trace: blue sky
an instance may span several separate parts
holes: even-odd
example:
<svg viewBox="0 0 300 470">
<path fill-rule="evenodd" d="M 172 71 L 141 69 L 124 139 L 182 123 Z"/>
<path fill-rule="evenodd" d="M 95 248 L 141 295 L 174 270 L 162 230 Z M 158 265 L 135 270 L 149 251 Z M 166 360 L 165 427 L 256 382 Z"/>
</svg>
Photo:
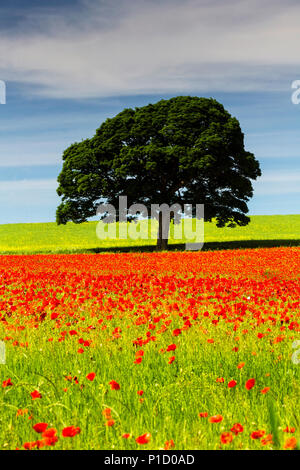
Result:
<svg viewBox="0 0 300 470">
<path fill-rule="evenodd" d="M 53 221 L 59 200 L 56 194 L 56 179 L 61 167 L 62 151 L 73 142 L 92 136 L 103 120 L 116 114 L 126 107 L 142 106 L 160 99 L 178 95 L 190 95 L 213 97 L 222 102 L 228 111 L 239 119 L 245 138 L 245 148 L 253 152 L 260 161 L 263 175 L 254 185 L 254 196 L 249 204 L 250 214 L 299 214 L 300 176 L 300 106 L 291 103 L 292 82 L 300 78 L 299 55 L 297 49 L 300 27 L 298 23 L 300 7 L 296 1 L 280 2 L 276 0 L 246 1 L 229 0 L 225 3 L 218 0 L 126 0 L 113 2 L 105 0 L 52 1 L 14 0 L 0 7 L 0 79 L 6 81 L 7 91 L 6 104 L 0 107 L 0 223 Z"/>
</svg>

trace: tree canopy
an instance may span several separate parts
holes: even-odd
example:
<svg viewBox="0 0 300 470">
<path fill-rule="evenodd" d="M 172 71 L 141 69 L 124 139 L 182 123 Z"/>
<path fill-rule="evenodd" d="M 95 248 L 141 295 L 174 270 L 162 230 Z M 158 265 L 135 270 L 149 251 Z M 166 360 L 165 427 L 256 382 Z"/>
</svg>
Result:
<svg viewBox="0 0 300 470">
<path fill-rule="evenodd" d="M 57 209 L 57 224 L 64 224 L 68 221 L 80 223 L 95 215 L 99 202 L 104 201 L 117 207 L 119 196 L 126 195 L 128 199 L 128 204 L 142 203 L 150 209 L 151 204 L 204 204 L 206 222 L 215 219 L 219 227 L 226 226 L 245 225 L 249 222 L 247 201 L 254 195 L 251 181 L 261 175 L 259 164 L 252 153 L 244 149 L 244 135 L 237 119 L 229 114 L 220 103 L 213 99 L 185 96 L 179 96 L 142 107 L 125 109 L 114 117 L 108 119 L 98 128 L 94 137 L 69 146 L 63 154 L 63 168 L 58 177 L 59 186 L 57 192 L 62 198 L 62 202 Z"/>
</svg>

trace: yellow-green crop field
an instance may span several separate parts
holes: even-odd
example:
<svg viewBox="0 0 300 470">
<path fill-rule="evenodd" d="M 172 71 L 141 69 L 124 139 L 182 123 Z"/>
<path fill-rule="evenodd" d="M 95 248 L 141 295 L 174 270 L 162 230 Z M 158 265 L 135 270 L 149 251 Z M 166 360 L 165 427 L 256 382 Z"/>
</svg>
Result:
<svg viewBox="0 0 300 470">
<path fill-rule="evenodd" d="M 64 226 L 53 223 L 15 224 L 0 225 L 0 253 L 5 254 L 50 253 L 63 253 L 98 252 L 112 250 L 116 251 L 128 249 L 136 251 L 140 249 L 153 249 L 156 243 L 156 229 L 154 224 L 150 238 L 145 235 L 148 221 L 143 221 L 141 225 L 142 239 L 120 239 L 115 236 L 106 240 L 97 238 L 97 222 L 88 222 L 81 224 L 68 223 Z M 300 215 L 275 215 L 273 216 L 252 216 L 249 225 L 245 227 L 227 228 L 217 228 L 214 223 L 204 223 L 204 249 L 213 249 L 284 246 L 298 246 L 300 242 Z M 180 249 L 187 240 L 184 236 L 180 239 L 172 237 L 173 227 L 171 227 L 171 234 L 169 243 L 173 249 Z M 115 231 L 112 226 L 110 230 Z"/>
</svg>

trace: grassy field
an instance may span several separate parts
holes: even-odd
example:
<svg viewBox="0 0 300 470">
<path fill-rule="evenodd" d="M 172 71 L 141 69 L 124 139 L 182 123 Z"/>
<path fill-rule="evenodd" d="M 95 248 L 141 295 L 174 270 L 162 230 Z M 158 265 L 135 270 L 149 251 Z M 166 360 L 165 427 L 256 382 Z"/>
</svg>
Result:
<svg viewBox="0 0 300 470">
<path fill-rule="evenodd" d="M 299 397 L 300 353 L 299 332 L 300 215 L 252 217 L 251 223 L 245 228 L 219 229 L 212 224 L 205 224 L 204 252 L 181 252 L 183 240 L 171 238 L 170 251 L 162 253 L 140 253 L 155 248 L 155 226 L 152 240 L 99 240 L 96 235 L 97 223 L 61 226 L 53 224 L 0 225 L 0 405 L 0 449 L 103 449 L 108 450 L 171 449 L 300 449 Z M 232 247 L 256 249 L 219 250 Z M 41 253 L 41 256 L 19 255 L 25 253 Z M 16 256 L 6 256 L 2 254 L 15 252 Z M 125 250 L 137 253 L 117 253 Z M 140 228 L 145 232 L 148 223 Z"/>
<path fill-rule="evenodd" d="M 205 252 L 133 253 L 89 255 L 0 256 L 0 338 L 6 345 L 6 364 L 0 364 L 0 449 L 101 449 L 112 450 L 187 449 L 293 449 L 299 446 L 300 429 L 299 416 L 300 381 L 299 344 L 295 350 L 295 340 L 299 338 L 300 248 L 280 248 Z"/>
<path fill-rule="evenodd" d="M 54 223 L 18 224 L 0 225 L 0 253 L 5 254 L 48 253 L 75 253 L 88 252 L 140 250 L 142 246 L 144 250 L 153 250 L 156 243 L 155 237 L 157 232 L 155 228 L 152 232 L 152 239 L 132 240 L 124 240 L 116 238 L 108 240 L 100 240 L 96 234 L 97 222 L 89 222 L 78 225 L 69 222 L 66 226 L 58 226 Z M 217 228 L 214 223 L 204 223 L 204 233 L 205 249 L 244 248 L 251 247 L 300 246 L 300 215 L 278 215 L 276 216 L 252 216 L 250 224 L 246 227 L 226 228 Z M 171 235 L 170 244 L 172 249 L 181 249 L 185 240 L 174 240 Z M 146 228 L 144 223 L 142 231 Z"/>
</svg>

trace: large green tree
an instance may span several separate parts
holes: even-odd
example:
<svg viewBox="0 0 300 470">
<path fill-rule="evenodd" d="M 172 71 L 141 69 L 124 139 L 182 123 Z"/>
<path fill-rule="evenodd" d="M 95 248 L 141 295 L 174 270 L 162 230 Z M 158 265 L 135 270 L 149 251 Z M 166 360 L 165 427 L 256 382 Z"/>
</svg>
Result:
<svg viewBox="0 0 300 470">
<path fill-rule="evenodd" d="M 139 108 L 125 109 L 113 118 L 107 119 L 100 127 L 93 138 L 72 145 L 63 153 L 63 167 L 58 179 L 59 186 L 57 192 L 63 199 L 57 210 L 57 224 L 65 224 L 68 220 L 79 224 L 95 214 L 98 204 L 105 201 L 117 207 L 119 195 L 127 195 L 128 204 L 142 203 L 150 209 L 151 204 L 205 204 L 205 220 L 210 221 L 215 218 L 219 227 L 225 226 L 246 225 L 250 219 L 245 215 L 248 211 L 247 203 L 254 193 L 251 180 L 255 180 L 261 174 L 258 162 L 252 153 L 246 151 L 244 147 L 244 137 L 237 119 L 231 116 L 220 103 L 213 99 L 185 96 L 179 96 Z M 162 231 L 160 226 L 158 237 L 158 247 L 166 248 L 167 240 L 162 240 Z"/>
</svg>

